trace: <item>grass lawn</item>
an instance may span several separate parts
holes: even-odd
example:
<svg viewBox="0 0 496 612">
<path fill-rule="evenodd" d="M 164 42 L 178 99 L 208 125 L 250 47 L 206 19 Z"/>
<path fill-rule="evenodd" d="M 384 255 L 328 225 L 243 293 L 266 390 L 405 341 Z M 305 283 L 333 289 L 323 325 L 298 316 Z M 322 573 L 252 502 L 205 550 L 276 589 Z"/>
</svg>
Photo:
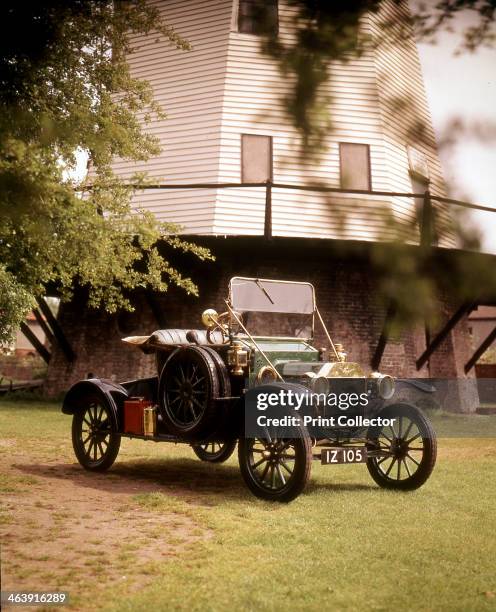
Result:
<svg viewBox="0 0 496 612">
<path fill-rule="evenodd" d="M 305 493 L 289 505 L 274 505 L 254 499 L 243 485 L 235 456 L 220 467 L 199 462 L 188 446 L 123 440 L 119 457 L 111 471 L 105 476 L 84 473 L 74 463 L 70 439 L 70 417 L 63 416 L 56 405 L 2 402 L 0 406 L 1 451 L 0 488 L 4 500 L 2 570 L 11 583 L 2 580 L 3 589 L 16 589 L 15 579 L 31 586 L 32 590 L 56 588 L 69 591 L 73 606 L 82 610 L 284 610 L 496 610 L 496 437 L 475 437 L 496 424 L 496 417 L 460 417 L 474 438 L 440 438 L 438 462 L 430 481 L 418 491 L 407 493 L 384 491 L 375 485 L 364 466 L 313 466 L 312 479 Z M 28 555 L 19 559 L 13 554 L 16 534 L 35 538 L 48 541 L 76 523 L 85 529 L 85 542 L 94 538 L 91 549 L 82 548 L 73 568 L 61 548 L 46 551 L 47 560 L 35 565 Z M 32 532 L 24 532 L 24 524 L 15 517 L 23 505 L 31 507 Z M 56 498 L 65 491 L 78 502 L 63 515 Z M 91 528 L 100 515 L 111 516 L 105 527 Z M 170 553 L 159 559 L 152 551 L 168 548 Z M 447 421 L 440 417 L 435 424 L 443 431 Z M 43 574 L 43 563 L 50 563 L 50 572 Z M 53 514 L 60 531 L 54 531 Z M 137 583 L 129 579 L 136 571 Z M 44 517 L 38 520 L 37 507 Z M 72 539 L 65 539 L 68 550 Z"/>
</svg>

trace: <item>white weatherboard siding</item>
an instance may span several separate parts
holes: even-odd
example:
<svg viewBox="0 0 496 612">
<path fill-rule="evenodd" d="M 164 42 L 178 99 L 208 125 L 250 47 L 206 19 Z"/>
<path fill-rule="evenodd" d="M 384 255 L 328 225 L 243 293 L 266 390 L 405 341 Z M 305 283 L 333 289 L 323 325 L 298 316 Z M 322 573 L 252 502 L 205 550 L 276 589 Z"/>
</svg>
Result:
<svg viewBox="0 0 496 612">
<path fill-rule="evenodd" d="M 298 135 L 285 118 L 280 100 L 287 90 L 288 84 L 280 75 L 276 66 L 259 52 L 259 37 L 231 31 L 229 42 L 226 85 L 223 105 L 220 180 L 240 181 L 240 140 L 242 132 L 273 136 L 274 168 L 274 181 L 287 184 L 322 183 L 328 186 L 339 187 L 339 142 L 359 142 L 371 145 L 372 182 L 375 189 L 387 189 L 387 171 L 383 149 L 383 141 L 373 55 L 367 54 L 358 60 L 333 67 L 326 92 L 334 101 L 331 115 L 334 127 L 332 142 L 320 165 L 302 165 L 298 155 Z M 347 196 L 338 197 L 309 192 L 273 189 L 273 235 L 288 236 L 369 238 L 376 237 L 380 221 L 375 213 L 378 204 L 371 200 L 367 202 Z M 234 207 L 232 193 L 225 190 L 220 193 L 215 218 L 215 233 L 240 233 L 259 234 L 263 233 L 265 194 L 263 190 L 243 190 L 237 194 Z M 284 40 L 292 36 L 289 27 L 292 10 L 280 2 L 279 16 L 280 22 L 279 34 Z"/>
<path fill-rule="evenodd" d="M 171 25 L 193 44 L 193 50 L 186 53 L 156 42 L 154 36 L 137 38 L 137 50 L 130 59 L 134 75 L 151 81 L 157 98 L 168 114 L 166 121 L 155 121 L 148 129 L 162 140 L 164 152 L 143 165 L 115 164 L 118 172 L 146 169 L 153 177 L 171 183 L 241 181 L 241 134 L 269 135 L 273 140 L 273 180 L 278 183 L 298 184 L 319 182 L 331 187 L 340 187 L 339 142 L 363 143 L 370 146 L 372 185 L 373 190 L 411 191 L 406 146 L 412 145 L 428 157 L 433 193 L 444 194 L 444 187 L 415 44 L 411 39 L 396 49 L 382 45 L 346 62 L 332 66 L 326 92 L 332 100 L 331 117 L 334 128 L 327 151 L 320 164 L 302 164 L 298 155 L 298 136 L 284 115 L 280 100 L 289 87 L 273 62 L 260 53 L 258 36 L 236 32 L 236 0 L 158 0 L 158 4 Z M 327 195 L 309 192 L 273 189 L 273 235 L 324 238 L 376 239 L 384 236 L 385 214 L 393 214 L 400 220 L 415 219 L 413 202 L 396 199 Z M 240 235 L 262 235 L 264 222 L 265 192 L 264 188 L 246 188 L 179 192 L 149 191 L 136 196 L 137 205 L 151 210 L 161 219 L 182 224 L 184 233 Z M 287 40 L 292 36 L 290 21 L 292 8 L 279 0 L 280 37 Z M 408 7 L 387 0 L 385 16 L 402 19 L 407 15 Z M 363 31 L 365 35 L 377 36 L 379 15 L 364 18 Z M 420 122 L 425 126 L 421 138 L 411 129 Z M 400 99 L 405 106 L 398 110 Z"/>
<path fill-rule="evenodd" d="M 378 46 L 375 52 L 378 90 L 383 128 L 386 160 L 390 176 L 391 190 L 401 192 L 412 192 L 412 186 L 408 168 L 407 146 L 410 145 L 426 156 L 430 175 L 430 190 L 434 195 L 445 196 L 446 192 L 441 166 L 438 156 L 436 141 L 426 96 L 419 57 L 411 29 L 409 38 L 404 35 L 407 21 L 410 15 L 407 2 L 396 3 L 389 1 L 382 5 L 382 10 L 376 15 L 371 15 L 369 19 L 371 33 L 376 41 L 383 38 L 383 30 L 380 26 L 381 21 L 386 20 L 389 24 L 393 24 L 391 34 L 394 38 L 394 44 L 383 43 Z M 411 198 L 394 198 L 393 203 L 394 216 L 399 220 L 411 220 L 413 211 Z M 446 208 L 441 209 L 441 218 L 447 219 Z"/>
<path fill-rule="evenodd" d="M 220 150 L 223 89 L 226 71 L 228 37 L 231 20 L 231 0 L 157 0 L 152 3 L 159 7 L 166 20 L 180 35 L 192 44 L 192 50 L 187 52 L 175 49 L 164 41 L 157 42 L 157 35 L 137 36 L 134 40 L 135 52 L 129 56 L 132 73 L 135 77 L 148 80 L 152 85 L 156 99 L 162 106 L 168 117 L 164 120 L 155 120 L 145 128 L 160 139 L 163 149 L 160 155 L 142 163 L 133 164 L 116 162 L 115 170 L 126 177 L 134 171 L 145 171 L 160 183 L 217 182 Z M 214 190 L 146 191 L 136 194 L 135 205 L 152 211 L 159 219 L 180 224 L 186 233 L 212 234 L 216 197 Z"/>
</svg>

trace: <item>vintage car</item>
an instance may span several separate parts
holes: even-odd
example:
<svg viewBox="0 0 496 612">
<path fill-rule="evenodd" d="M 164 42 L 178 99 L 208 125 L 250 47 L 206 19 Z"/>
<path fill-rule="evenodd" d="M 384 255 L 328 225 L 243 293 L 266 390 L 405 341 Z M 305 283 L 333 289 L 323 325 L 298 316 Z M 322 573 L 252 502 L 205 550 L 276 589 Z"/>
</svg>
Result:
<svg viewBox="0 0 496 612">
<path fill-rule="evenodd" d="M 72 438 L 75 455 L 85 470 L 106 471 L 117 458 L 122 437 L 189 444 L 200 459 L 209 462 L 223 462 L 231 456 L 237 445 L 240 470 L 247 487 L 257 496 L 269 500 L 289 502 L 302 492 L 310 476 L 311 461 L 318 460 L 324 464 L 365 463 L 373 479 L 380 487 L 408 490 L 420 487 L 430 476 L 436 460 L 436 436 L 427 418 L 415 405 L 395 401 L 395 387 L 411 384 L 377 372 L 366 372 L 356 363 L 348 362 L 343 346 L 333 342 L 316 305 L 314 287 L 308 283 L 237 277 L 231 279 L 225 312 L 219 314 L 211 308 L 201 315 L 205 329 L 161 329 L 150 335 L 124 338 L 124 342 L 156 356 L 157 376 L 117 384 L 109 380 L 94 378 L 80 381 L 69 390 L 63 402 L 63 413 L 73 415 Z M 315 348 L 313 339 L 315 322 L 321 324 L 329 348 Z M 259 399 L 303 397 L 306 402 L 281 409 L 282 400 L 262 404 Z"/>
</svg>

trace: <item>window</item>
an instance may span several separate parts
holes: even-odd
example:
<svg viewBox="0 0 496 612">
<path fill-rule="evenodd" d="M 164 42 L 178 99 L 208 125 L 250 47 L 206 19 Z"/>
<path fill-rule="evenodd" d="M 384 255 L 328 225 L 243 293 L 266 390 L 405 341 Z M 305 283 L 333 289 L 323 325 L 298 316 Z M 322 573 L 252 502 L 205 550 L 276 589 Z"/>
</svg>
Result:
<svg viewBox="0 0 496 612">
<path fill-rule="evenodd" d="M 248 135 L 244 134 L 241 138 L 241 178 L 242 182 L 263 182 L 272 178 L 272 137 L 268 136 Z"/>
<path fill-rule="evenodd" d="M 278 4 L 277 0 L 239 0 L 238 11 L 238 31 L 242 33 L 255 34 L 278 33 Z"/>
<path fill-rule="evenodd" d="M 339 147 L 340 155 L 340 174 L 341 188 L 346 189 L 371 190 L 371 179 L 370 156 L 369 145 L 364 144 L 346 143 L 340 143 Z"/>
</svg>

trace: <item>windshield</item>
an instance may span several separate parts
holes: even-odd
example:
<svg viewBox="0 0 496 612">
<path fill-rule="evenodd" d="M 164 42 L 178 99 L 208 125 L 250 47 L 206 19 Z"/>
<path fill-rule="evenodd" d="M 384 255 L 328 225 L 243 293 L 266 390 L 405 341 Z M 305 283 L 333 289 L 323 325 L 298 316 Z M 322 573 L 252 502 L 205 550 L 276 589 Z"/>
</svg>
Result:
<svg viewBox="0 0 496 612">
<path fill-rule="evenodd" d="M 256 312 L 306 314 L 311 315 L 315 310 L 314 287 L 309 283 L 305 283 L 237 277 L 233 277 L 230 282 L 230 300 L 232 308 L 237 311 L 246 312 Z"/>
</svg>

